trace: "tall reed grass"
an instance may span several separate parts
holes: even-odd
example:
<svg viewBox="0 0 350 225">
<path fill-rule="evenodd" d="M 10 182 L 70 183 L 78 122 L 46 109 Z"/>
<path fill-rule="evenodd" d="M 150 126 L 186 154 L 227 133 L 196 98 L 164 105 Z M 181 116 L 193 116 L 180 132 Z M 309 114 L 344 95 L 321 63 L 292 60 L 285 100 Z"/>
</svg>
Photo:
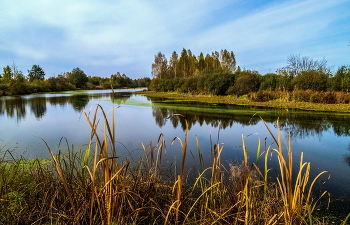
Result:
<svg viewBox="0 0 350 225">
<path fill-rule="evenodd" d="M 253 163 L 249 161 L 243 135 L 242 138 L 244 159 L 241 165 L 231 164 L 226 169 L 220 158 L 225 145 L 217 143 L 210 146 L 211 158 L 210 165 L 204 165 L 203 155 L 197 139 L 199 165 L 198 166 L 198 176 L 193 183 L 186 179 L 186 168 L 188 125 L 183 138 L 174 138 L 172 142 L 180 142 L 182 154 L 181 165 L 178 175 L 177 168 L 164 167 L 162 163 L 166 153 L 166 147 L 163 134 L 160 135 L 156 144 L 151 142 L 147 145 L 143 145 L 144 157 L 135 163 L 120 160 L 117 152 L 114 119 L 115 109 L 111 109 L 112 123 L 108 121 L 106 112 L 99 104 L 91 115 L 83 110 L 91 129 L 90 141 L 86 151 L 78 152 L 70 149 L 67 155 L 55 155 L 47 145 L 53 160 L 39 161 L 40 160 L 28 161 L 21 159 L 9 164 L 0 161 L 0 174 L 2 174 L 0 182 L 0 223 L 17 224 L 187 224 L 325 224 L 313 214 L 321 198 L 325 198 L 327 191 L 318 196 L 313 196 L 312 191 L 319 177 L 324 176 L 328 177 L 328 173 L 324 171 L 314 178 L 310 177 L 310 163 L 303 162 L 303 154 L 300 155 L 299 168 L 293 168 L 293 161 L 289 139 L 286 149 L 282 149 L 281 137 L 277 121 L 277 134 L 274 135 L 264 122 L 278 148 L 265 147 L 261 150 L 260 141 L 257 147 L 257 158 Z M 275 155 L 279 164 L 278 176 L 271 178 L 268 162 Z M 98 112 L 103 113 L 102 121 L 98 120 Z M 103 123 L 103 133 L 98 128 Z M 341 224 L 346 224 L 348 216 Z M 20 166 L 25 162 L 27 166 Z"/>
</svg>

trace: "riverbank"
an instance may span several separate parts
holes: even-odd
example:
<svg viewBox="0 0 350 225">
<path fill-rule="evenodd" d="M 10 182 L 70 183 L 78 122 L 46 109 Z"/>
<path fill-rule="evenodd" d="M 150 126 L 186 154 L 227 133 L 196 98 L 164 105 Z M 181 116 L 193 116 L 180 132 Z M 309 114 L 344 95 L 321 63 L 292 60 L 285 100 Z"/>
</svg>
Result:
<svg viewBox="0 0 350 225">
<path fill-rule="evenodd" d="M 262 107 L 280 109 L 296 109 L 313 111 L 326 112 L 350 113 L 350 104 L 329 104 L 306 102 L 287 101 L 279 99 L 262 102 L 255 102 L 251 100 L 246 96 L 237 97 L 231 96 L 200 95 L 188 94 L 189 93 L 166 92 L 140 91 L 135 93 L 138 94 L 151 97 L 171 99 L 175 99 L 189 101 L 193 101 L 209 103 L 218 104 L 244 105 Z"/>
</svg>

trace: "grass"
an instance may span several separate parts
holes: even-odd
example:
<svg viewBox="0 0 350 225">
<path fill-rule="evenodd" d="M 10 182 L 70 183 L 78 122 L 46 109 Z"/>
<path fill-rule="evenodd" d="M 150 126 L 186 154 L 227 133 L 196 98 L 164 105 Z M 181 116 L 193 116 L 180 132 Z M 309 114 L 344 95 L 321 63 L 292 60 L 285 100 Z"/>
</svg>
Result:
<svg viewBox="0 0 350 225">
<path fill-rule="evenodd" d="M 199 164 L 197 177 L 193 183 L 187 179 L 188 173 L 185 169 L 187 154 L 187 125 L 183 138 L 174 138 L 173 142 L 180 141 L 182 156 L 180 167 L 166 167 L 161 164 L 166 154 L 164 135 L 160 134 L 157 144 L 151 142 L 147 145 L 143 145 L 145 155 L 138 162 L 120 161 L 115 144 L 114 109 L 111 110 L 112 116 L 111 123 L 107 118 L 108 113 L 98 104 L 94 113 L 84 112 L 91 129 L 91 135 L 88 147 L 85 151 L 75 152 L 71 149 L 67 155 L 55 155 L 47 145 L 53 160 L 33 160 L 15 159 L 10 163 L 0 160 L 0 224 L 165 224 L 327 224 L 322 219 L 314 216 L 314 211 L 321 201 L 327 202 L 327 192 L 313 197 L 312 190 L 319 177 L 327 178 L 329 173 L 323 172 L 313 179 L 309 176 L 311 168 L 310 163 L 303 162 L 303 154 L 300 155 L 299 168 L 292 168 L 293 160 L 289 141 L 286 149 L 282 149 L 281 136 L 278 128 L 275 136 L 266 126 L 278 147 L 277 150 L 266 146 L 263 150 L 258 142 L 256 159 L 253 164 L 248 158 L 243 136 L 242 137 L 244 160 L 240 165 L 231 164 L 226 169 L 221 162 L 221 155 L 225 145 L 217 143 L 210 146 L 211 164 L 205 167 L 202 152 L 197 139 Z M 277 157 L 279 164 L 278 175 L 274 178 L 270 178 L 271 169 L 267 169 L 270 157 Z M 100 111 L 103 115 L 103 120 L 99 121 L 96 114 Z M 98 132 L 98 126 L 103 126 L 103 132 Z M 346 224 L 348 216 L 341 224 Z M 5 155 L 11 153 L 5 151 Z"/>
<path fill-rule="evenodd" d="M 350 108 L 349 104 L 328 104 L 308 102 L 296 101 L 282 101 L 281 99 L 271 100 L 263 102 L 256 102 L 252 100 L 246 96 L 237 97 L 233 96 L 226 96 L 204 95 L 199 95 L 187 94 L 172 92 L 162 92 L 144 91 L 136 92 L 136 93 L 147 96 L 154 97 L 172 99 L 201 102 L 210 103 L 228 104 L 241 105 L 256 106 L 261 107 L 283 109 L 297 109 L 314 111 L 327 112 L 347 113 L 350 112 Z"/>
</svg>

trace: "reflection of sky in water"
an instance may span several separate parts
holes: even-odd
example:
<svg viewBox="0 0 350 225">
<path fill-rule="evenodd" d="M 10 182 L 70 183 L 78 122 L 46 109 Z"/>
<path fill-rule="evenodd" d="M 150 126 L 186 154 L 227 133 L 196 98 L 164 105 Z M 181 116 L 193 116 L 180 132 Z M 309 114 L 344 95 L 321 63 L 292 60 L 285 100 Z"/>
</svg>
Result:
<svg viewBox="0 0 350 225">
<path fill-rule="evenodd" d="M 166 142 L 167 156 L 163 162 L 173 163 L 181 161 L 181 151 L 179 142 L 175 141 L 174 145 L 170 145 L 173 138 L 178 136 L 184 141 L 184 120 L 174 116 L 167 118 L 176 113 L 182 113 L 188 120 L 190 129 L 188 135 L 188 156 L 185 163 L 199 165 L 196 141 L 198 135 L 199 144 L 206 166 L 210 164 L 210 135 L 213 143 L 225 143 L 222 155 L 223 162 L 238 162 L 243 159 L 242 138 L 243 133 L 249 157 L 251 162 L 255 162 L 259 137 L 261 141 L 261 152 L 265 147 L 265 138 L 268 147 L 274 142 L 259 115 L 264 118 L 273 134 L 277 134 L 276 121 L 280 116 L 281 133 L 288 143 L 288 132 L 291 131 L 291 142 L 293 154 L 293 168 L 299 168 L 300 153 L 304 151 L 304 161 L 311 162 L 311 172 L 313 176 L 324 170 L 331 172 L 331 178 L 326 185 L 328 190 L 350 194 L 348 184 L 350 184 L 350 167 L 345 161 L 350 152 L 348 147 L 350 142 L 348 116 L 297 112 L 288 114 L 284 111 L 268 111 L 256 108 L 248 109 L 241 107 L 237 109 L 227 106 L 216 105 L 211 107 L 207 104 L 172 102 L 162 104 L 158 99 L 153 99 L 154 105 L 146 97 L 120 93 L 115 93 L 114 97 L 110 97 L 110 91 L 95 91 L 74 93 L 33 95 L 21 97 L 0 97 L 0 137 L 6 149 L 18 146 L 17 153 L 21 154 L 25 151 L 24 157 L 49 157 L 49 153 L 44 144 L 38 137 L 42 138 L 48 143 L 52 150 L 57 151 L 59 142 L 61 137 L 67 137 L 70 149 L 73 144 L 75 149 L 86 149 L 90 136 L 91 130 L 81 109 L 85 108 L 93 117 L 95 106 L 91 110 L 92 105 L 101 104 L 110 118 L 114 99 L 114 106 L 121 105 L 115 112 L 115 119 L 117 150 L 122 159 L 130 156 L 135 160 L 143 156 L 142 142 L 146 147 L 151 139 L 155 147 L 159 134 L 163 133 Z M 268 166 L 277 168 L 276 154 L 269 158 Z M 64 141 L 59 149 L 66 152 L 67 146 Z M 100 121 L 99 130 L 103 133 L 103 121 Z M 260 158 L 259 165 L 264 164 L 264 158 Z M 282 146 L 285 151 L 286 147 L 282 138 Z M 97 118 L 102 118 L 100 111 Z M 255 112 L 259 113 L 252 117 Z M 274 143 L 272 147 L 277 148 Z M 219 127 L 220 131 L 218 140 Z"/>
</svg>

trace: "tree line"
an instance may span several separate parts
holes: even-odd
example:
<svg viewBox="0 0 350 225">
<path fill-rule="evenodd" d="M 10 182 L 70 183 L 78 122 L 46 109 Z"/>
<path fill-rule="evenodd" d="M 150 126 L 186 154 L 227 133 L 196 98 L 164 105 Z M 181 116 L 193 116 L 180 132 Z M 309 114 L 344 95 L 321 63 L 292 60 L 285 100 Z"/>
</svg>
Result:
<svg viewBox="0 0 350 225">
<path fill-rule="evenodd" d="M 198 75 L 203 72 L 208 71 L 219 73 L 226 73 L 235 71 L 236 67 L 236 61 L 234 53 L 226 50 L 221 50 L 220 53 L 216 51 L 211 54 L 206 54 L 206 56 L 201 52 L 197 58 L 190 50 L 183 49 L 180 56 L 174 51 L 171 56 L 168 63 L 167 59 L 163 53 L 159 52 L 156 56 L 155 54 L 155 59 L 152 65 L 152 74 L 154 78 L 168 79 L 177 78 L 185 78 L 194 76 Z"/>
<path fill-rule="evenodd" d="M 38 92 L 59 91 L 64 91 L 80 89 L 86 89 L 90 90 L 97 89 L 124 88 L 128 88 L 145 87 L 149 85 L 152 80 L 148 77 L 136 79 L 132 79 L 123 74 L 122 75 L 118 72 L 110 76 L 110 78 L 104 78 L 97 76 L 87 76 L 83 70 L 77 67 L 70 72 L 66 72 L 62 74 L 45 79 L 45 71 L 38 65 L 33 65 L 31 69 L 28 71 L 28 75 L 24 76 L 23 72 L 19 70 L 15 63 L 8 65 L 3 68 L 3 72 L 0 76 L 0 95 L 27 94 Z"/>
<path fill-rule="evenodd" d="M 203 52 L 198 56 L 193 55 L 190 50 L 183 49 L 179 60 L 177 53 L 174 51 L 168 62 L 165 56 L 160 51 L 155 57 L 154 63 L 152 65 L 152 72 L 153 78 L 149 88 L 150 90 L 159 91 L 175 91 L 183 93 L 226 95 L 233 95 L 240 96 L 259 91 L 287 91 L 309 90 L 321 92 L 330 91 L 335 91 L 350 92 L 350 65 L 341 66 L 335 73 L 327 64 L 326 59 L 316 60 L 298 55 L 290 55 L 287 59 L 287 63 L 285 67 L 280 68 L 274 73 L 268 73 L 262 76 L 258 71 L 242 69 L 236 65 L 236 61 L 234 53 L 226 50 L 216 51 L 203 57 Z"/>
</svg>

